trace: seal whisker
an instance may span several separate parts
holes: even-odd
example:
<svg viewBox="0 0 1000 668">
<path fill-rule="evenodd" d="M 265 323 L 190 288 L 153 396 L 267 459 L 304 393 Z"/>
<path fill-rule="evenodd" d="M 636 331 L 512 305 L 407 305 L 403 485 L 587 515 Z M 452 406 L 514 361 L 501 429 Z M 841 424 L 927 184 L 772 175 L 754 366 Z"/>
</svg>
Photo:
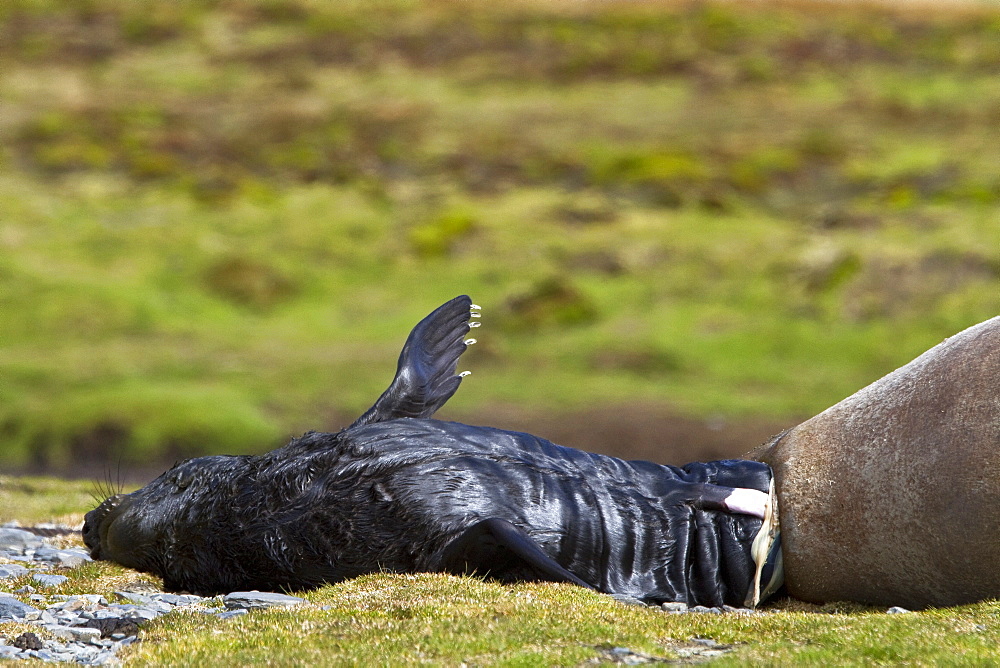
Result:
<svg viewBox="0 0 1000 668">
<path fill-rule="evenodd" d="M 87 491 L 94 502 L 98 507 L 111 496 L 110 495 L 103 485 L 100 479 L 95 479 L 91 481 L 91 488 Z"/>
<path fill-rule="evenodd" d="M 117 481 L 113 480 L 110 465 L 105 465 L 103 476 L 92 481 L 92 487 L 89 493 L 92 499 L 99 505 L 108 499 L 121 492 L 122 488 L 120 470 L 120 458 L 118 464 Z"/>
<path fill-rule="evenodd" d="M 123 455 L 119 454 L 116 465 L 116 484 L 114 490 L 115 495 L 121 494 L 124 487 L 124 484 L 122 474 L 122 456 Z"/>
<path fill-rule="evenodd" d="M 105 470 L 105 489 L 108 494 L 109 498 L 114 495 L 114 491 L 115 487 L 112 476 L 112 471 L 109 463 Z"/>
<path fill-rule="evenodd" d="M 99 478 L 92 481 L 91 495 L 100 503 L 106 496 L 100 479 Z"/>
</svg>

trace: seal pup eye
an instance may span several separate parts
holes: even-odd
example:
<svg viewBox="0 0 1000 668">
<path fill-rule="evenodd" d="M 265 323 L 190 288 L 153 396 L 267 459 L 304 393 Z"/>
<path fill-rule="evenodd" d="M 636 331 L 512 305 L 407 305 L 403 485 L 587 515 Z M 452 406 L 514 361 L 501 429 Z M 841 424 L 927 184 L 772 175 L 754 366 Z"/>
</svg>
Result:
<svg viewBox="0 0 1000 668">
<path fill-rule="evenodd" d="M 171 481 L 174 485 L 177 492 L 181 491 L 187 488 L 194 479 L 193 473 L 186 471 L 177 471 L 172 477 Z"/>
</svg>

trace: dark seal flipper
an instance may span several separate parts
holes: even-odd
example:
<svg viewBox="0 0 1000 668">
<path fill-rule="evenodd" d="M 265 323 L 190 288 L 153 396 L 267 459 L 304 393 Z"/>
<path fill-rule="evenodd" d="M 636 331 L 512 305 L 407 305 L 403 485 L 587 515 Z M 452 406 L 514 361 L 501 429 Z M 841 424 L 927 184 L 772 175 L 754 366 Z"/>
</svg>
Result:
<svg viewBox="0 0 1000 668">
<path fill-rule="evenodd" d="M 391 384 L 370 409 L 354 422 L 349 428 L 401 418 L 430 418 L 457 390 L 463 378 L 455 373 L 458 359 L 467 347 L 465 336 L 470 330 L 470 319 L 475 308 L 468 296 L 462 295 L 451 300 L 438 308 L 418 323 L 411 332 L 400 354 L 396 374 Z"/>
<path fill-rule="evenodd" d="M 546 554 L 534 540 L 507 520 L 492 518 L 476 523 L 448 545 L 443 556 L 442 565 L 444 571 L 459 575 L 474 574 L 504 582 L 532 581 L 567 582 L 588 588 L 592 587 L 564 568 Z"/>
</svg>

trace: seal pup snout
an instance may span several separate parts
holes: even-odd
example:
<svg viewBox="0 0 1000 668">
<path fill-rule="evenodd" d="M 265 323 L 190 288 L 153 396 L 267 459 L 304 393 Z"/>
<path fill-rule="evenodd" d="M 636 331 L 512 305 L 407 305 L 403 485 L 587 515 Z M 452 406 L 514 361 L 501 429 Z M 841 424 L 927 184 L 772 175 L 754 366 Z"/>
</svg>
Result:
<svg viewBox="0 0 1000 668">
<path fill-rule="evenodd" d="M 96 508 L 86 513 L 82 533 L 84 542 L 89 551 L 92 559 L 101 559 L 101 534 L 106 535 L 109 523 L 108 516 L 120 506 L 124 495 L 116 494 L 106 499 Z"/>
</svg>

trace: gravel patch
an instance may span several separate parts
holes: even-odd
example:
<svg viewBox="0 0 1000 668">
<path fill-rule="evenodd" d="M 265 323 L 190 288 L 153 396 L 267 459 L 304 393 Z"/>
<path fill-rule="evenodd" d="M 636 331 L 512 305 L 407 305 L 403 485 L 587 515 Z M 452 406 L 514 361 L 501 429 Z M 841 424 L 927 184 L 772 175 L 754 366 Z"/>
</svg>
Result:
<svg viewBox="0 0 1000 668">
<path fill-rule="evenodd" d="M 118 592 L 109 600 L 99 594 L 69 595 L 50 594 L 45 591 L 68 581 L 66 576 L 50 572 L 54 568 L 74 568 L 92 560 L 87 552 L 76 548 L 61 549 L 47 543 L 50 539 L 13 526 L 0 527 L 0 560 L 14 562 L 0 564 L 0 581 L 31 575 L 31 583 L 13 593 L 28 595 L 29 604 L 0 591 L 0 659 L 36 659 L 48 662 L 101 666 L 121 663 L 116 655 L 121 649 L 137 641 L 138 631 L 144 623 L 179 610 L 215 615 L 221 619 L 229 619 L 247 614 L 249 610 L 300 605 L 307 602 L 302 598 L 267 592 L 235 592 L 224 597 L 202 597 L 190 594 Z M 2 624 L 10 622 L 27 623 L 38 627 L 40 632 L 5 633 Z"/>
</svg>

